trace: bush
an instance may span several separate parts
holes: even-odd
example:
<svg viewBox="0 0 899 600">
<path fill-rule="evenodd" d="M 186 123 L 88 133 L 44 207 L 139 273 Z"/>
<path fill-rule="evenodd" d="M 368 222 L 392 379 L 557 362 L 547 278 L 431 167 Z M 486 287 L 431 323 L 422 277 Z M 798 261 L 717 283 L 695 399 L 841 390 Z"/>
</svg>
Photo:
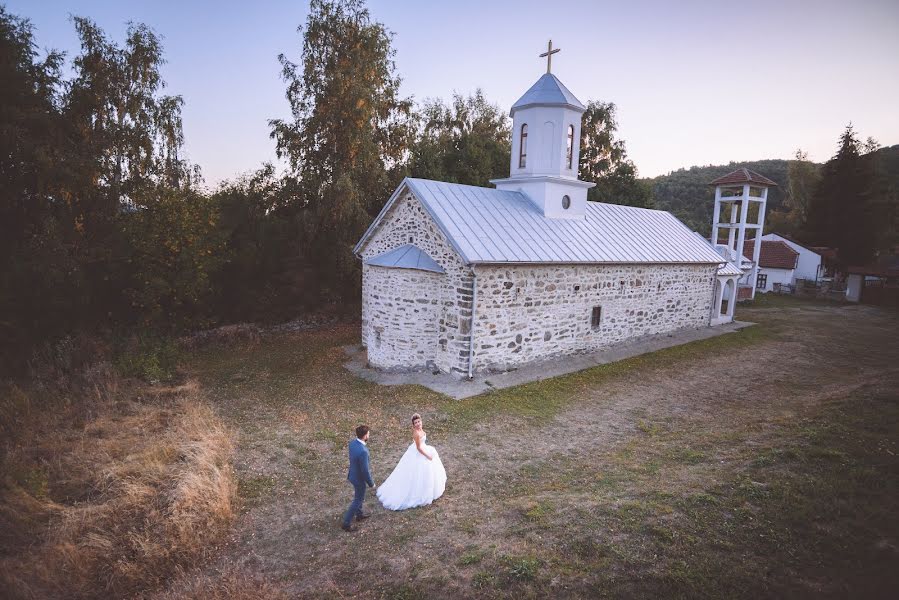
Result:
<svg viewBox="0 0 899 600">
<path fill-rule="evenodd" d="M 148 334 L 142 334 L 131 339 L 119 348 L 115 361 L 116 367 L 122 376 L 138 378 L 152 384 L 171 381 L 175 375 L 179 354 L 177 345 L 172 339 Z"/>
</svg>

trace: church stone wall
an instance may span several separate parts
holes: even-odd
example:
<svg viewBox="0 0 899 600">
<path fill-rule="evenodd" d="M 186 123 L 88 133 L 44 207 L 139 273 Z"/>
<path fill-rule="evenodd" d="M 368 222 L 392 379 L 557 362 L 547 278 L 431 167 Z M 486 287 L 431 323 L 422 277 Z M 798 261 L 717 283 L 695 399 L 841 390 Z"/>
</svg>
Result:
<svg viewBox="0 0 899 600">
<path fill-rule="evenodd" d="M 362 343 L 367 347 L 369 364 L 382 368 L 421 368 L 431 361 L 443 372 L 467 373 L 470 338 L 472 291 L 472 270 L 464 264 L 420 203 L 407 189 L 402 197 L 397 200 L 360 253 L 365 260 L 411 242 L 426 252 L 445 269 L 446 274 L 363 265 L 362 298 Z"/>
<path fill-rule="evenodd" d="M 477 370 L 506 368 L 550 357 L 595 350 L 630 339 L 688 328 L 708 327 L 717 265 L 627 265 L 477 266 L 477 299 L 475 333 L 475 366 Z M 594 328 L 591 321 L 594 307 L 600 307 L 599 326 Z"/>
<path fill-rule="evenodd" d="M 648 335 L 708 326 L 717 265 L 643 265 L 551 265 L 539 266 L 477 265 L 477 303 L 475 323 L 475 370 L 503 369 L 551 357 L 596 350 L 624 341 Z M 363 260 L 411 242 L 423 250 L 446 270 L 446 274 L 363 265 L 362 343 L 366 346 L 370 365 L 387 369 L 423 368 L 430 360 L 443 372 L 467 374 L 474 284 L 471 267 L 465 265 L 417 199 L 407 190 L 391 209 L 361 252 Z M 591 322 L 594 307 L 600 307 L 600 323 L 595 329 Z"/>
<path fill-rule="evenodd" d="M 366 267 L 366 290 L 372 299 L 367 310 L 368 333 L 365 337 L 369 363 L 382 368 L 398 368 L 423 367 L 430 361 L 439 361 L 439 321 L 443 310 L 441 274 L 407 269 L 395 269 L 376 266 Z"/>
</svg>

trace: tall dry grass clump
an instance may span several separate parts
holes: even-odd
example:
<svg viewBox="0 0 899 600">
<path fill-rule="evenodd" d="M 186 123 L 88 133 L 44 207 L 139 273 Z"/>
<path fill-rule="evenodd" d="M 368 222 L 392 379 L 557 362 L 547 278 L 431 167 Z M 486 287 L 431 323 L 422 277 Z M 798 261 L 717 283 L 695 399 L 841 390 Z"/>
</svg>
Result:
<svg viewBox="0 0 899 600">
<path fill-rule="evenodd" d="M 203 401 L 195 384 L 158 389 L 133 381 L 120 381 L 107 370 L 105 376 L 88 378 L 94 385 L 82 388 L 81 405 L 71 385 L 65 393 L 36 385 L 32 390 L 6 384 L 0 406 L 4 416 L 18 413 L 22 428 L 5 441 L 0 459 L 0 589 L 10 598 L 94 598 L 123 597 L 156 591 L 177 574 L 201 562 L 221 541 L 235 515 L 236 482 L 231 466 L 233 435 Z"/>
<path fill-rule="evenodd" d="M 257 573 L 236 567 L 231 567 L 222 571 L 209 574 L 203 573 L 194 573 L 181 578 L 173 583 L 170 588 L 156 595 L 152 596 L 152 600 L 287 600 L 288 596 L 282 588 L 263 579 Z"/>
</svg>

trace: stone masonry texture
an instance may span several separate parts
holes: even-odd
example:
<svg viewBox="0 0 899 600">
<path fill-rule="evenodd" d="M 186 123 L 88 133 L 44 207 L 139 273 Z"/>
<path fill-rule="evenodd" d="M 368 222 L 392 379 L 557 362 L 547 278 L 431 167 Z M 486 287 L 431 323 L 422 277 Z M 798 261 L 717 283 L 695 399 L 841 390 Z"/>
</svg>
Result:
<svg viewBox="0 0 899 600">
<path fill-rule="evenodd" d="M 476 273 L 477 301 L 474 329 L 474 370 L 505 370 L 532 361 L 595 350 L 633 338 L 683 329 L 708 327 L 717 265 L 676 264 L 514 265 L 482 265 L 466 266 L 417 200 L 406 189 L 360 252 L 364 260 L 410 242 L 421 248 L 446 270 L 446 274 L 363 265 L 362 338 L 371 366 L 387 369 L 416 369 L 432 362 L 441 372 L 467 373 Z"/>
<path fill-rule="evenodd" d="M 716 265 L 679 265 L 640 264 L 636 265 L 615 265 L 477 266 L 478 301 L 475 331 L 477 369 L 504 369 L 536 360 L 573 353 L 594 351 L 629 339 L 688 328 L 701 328 L 709 325 L 712 296 L 715 280 Z M 594 326 L 594 308 L 599 318 Z"/>
<path fill-rule="evenodd" d="M 418 201 L 408 191 L 396 202 L 361 252 L 363 260 L 383 253 L 405 244 L 413 243 L 426 252 L 446 270 L 446 274 L 363 265 L 362 340 L 368 352 L 369 363 L 376 367 L 405 369 L 424 367 L 430 360 L 443 372 L 467 373 L 471 320 L 472 274 Z M 468 309 L 460 308 L 468 302 Z"/>
</svg>

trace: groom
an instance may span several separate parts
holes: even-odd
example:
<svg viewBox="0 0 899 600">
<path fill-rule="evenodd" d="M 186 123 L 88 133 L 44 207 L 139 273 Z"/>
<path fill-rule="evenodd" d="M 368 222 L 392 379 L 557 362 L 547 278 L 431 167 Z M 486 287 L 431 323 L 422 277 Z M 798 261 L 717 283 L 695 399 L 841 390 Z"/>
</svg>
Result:
<svg viewBox="0 0 899 600">
<path fill-rule="evenodd" d="M 369 469 L 369 453 L 366 442 L 369 438 L 369 427 L 365 425 L 360 425 L 355 430 L 357 438 L 349 442 L 349 465 L 348 480 L 354 487 L 354 498 L 343 518 L 342 529 L 348 532 L 357 531 L 356 527 L 351 525 L 352 519 L 355 515 L 358 521 L 368 518 L 371 514 L 362 512 L 362 507 L 366 492 L 366 484 L 370 487 L 375 487 Z"/>
</svg>

